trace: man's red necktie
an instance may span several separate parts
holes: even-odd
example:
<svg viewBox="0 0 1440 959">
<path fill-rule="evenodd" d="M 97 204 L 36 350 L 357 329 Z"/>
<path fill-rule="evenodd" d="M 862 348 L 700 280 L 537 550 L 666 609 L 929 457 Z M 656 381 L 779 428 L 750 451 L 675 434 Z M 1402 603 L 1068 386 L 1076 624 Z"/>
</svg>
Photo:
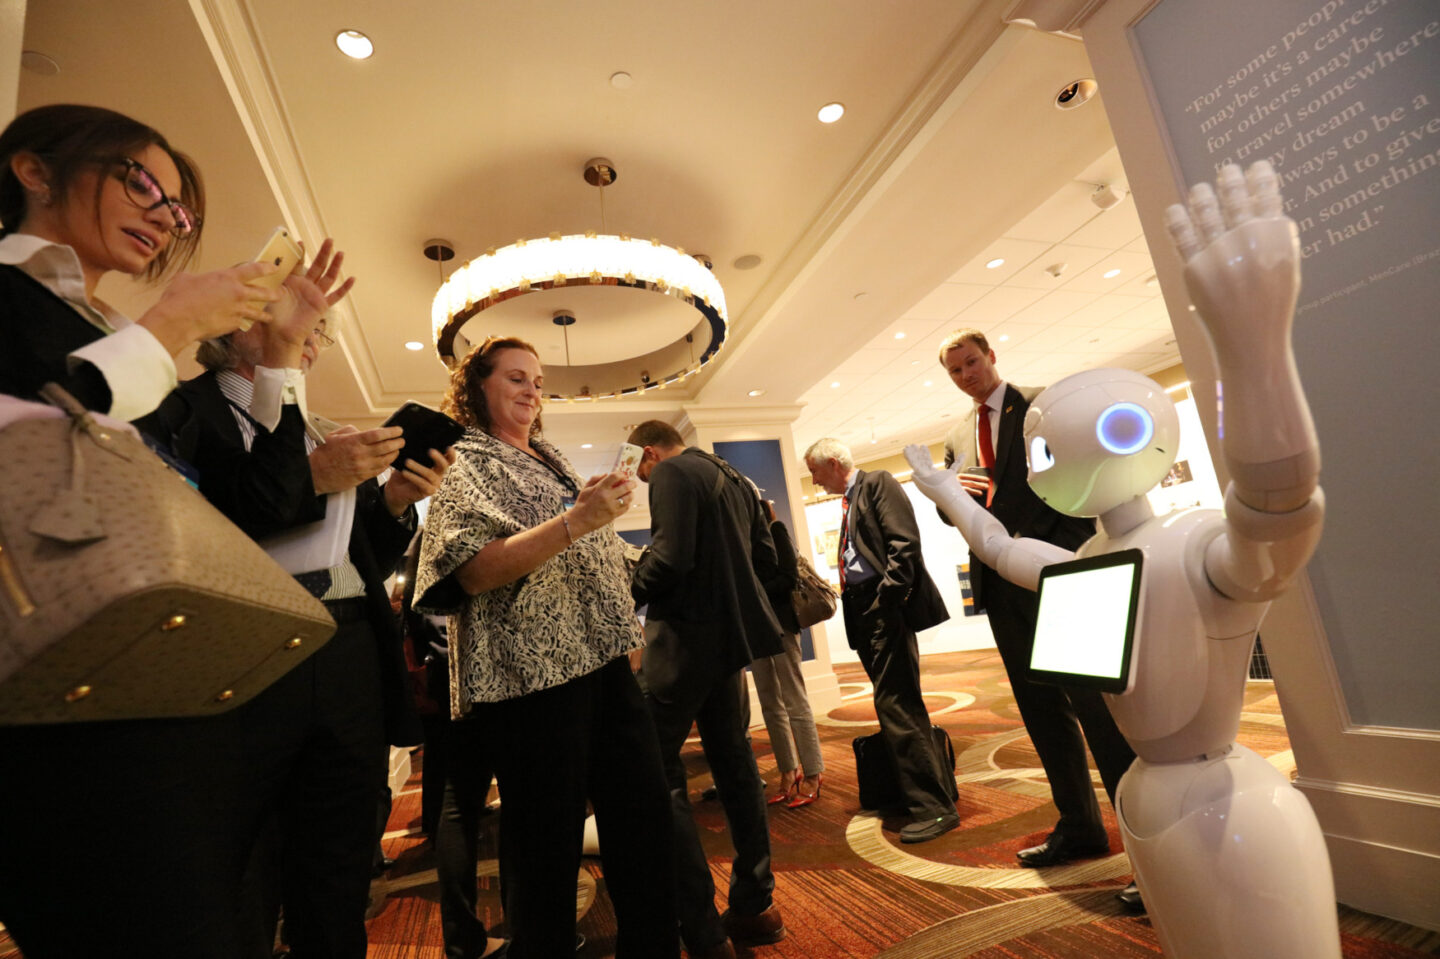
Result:
<svg viewBox="0 0 1440 959">
<path fill-rule="evenodd" d="M 985 505 L 989 508 L 993 500 L 995 485 L 993 474 L 995 458 L 989 409 L 987 405 L 982 404 L 977 408 L 978 426 L 978 450 L 981 466 L 987 470 L 987 478 L 988 482 Z"/>
</svg>

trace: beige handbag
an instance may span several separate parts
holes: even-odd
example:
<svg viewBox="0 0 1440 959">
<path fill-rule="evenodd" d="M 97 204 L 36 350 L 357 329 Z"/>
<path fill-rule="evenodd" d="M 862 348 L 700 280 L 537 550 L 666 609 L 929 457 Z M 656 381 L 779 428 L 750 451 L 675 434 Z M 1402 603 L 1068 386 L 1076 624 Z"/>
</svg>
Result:
<svg viewBox="0 0 1440 959">
<path fill-rule="evenodd" d="M 68 418 L 21 419 L 0 431 L 0 724 L 16 724 L 195 716 L 219 713 L 247 701 L 319 648 L 336 628 L 324 607 L 137 438 L 99 425 L 68 393 L 51 384 L 43 392 Z"/>
</svg>

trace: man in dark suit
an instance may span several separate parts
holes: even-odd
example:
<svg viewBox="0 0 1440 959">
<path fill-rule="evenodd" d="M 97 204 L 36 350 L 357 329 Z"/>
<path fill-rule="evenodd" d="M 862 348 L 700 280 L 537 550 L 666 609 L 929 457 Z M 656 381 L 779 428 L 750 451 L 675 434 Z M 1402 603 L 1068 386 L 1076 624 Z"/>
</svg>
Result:
<svg viewBox="0 0 1440 959">
<path fill-rule="evenodd" d="M 655 721 L 671 795 L 676 835 L 678 892 L 682 939 L 691 957 L 734 957 L 733 942 L 749 945 L 777 942 L 786 932 L 772 897 L 774 885 L 763 787 L 740 713 L 741 670 L 753 659 L 782 652 L 782 631 L 761 584 L 775 576 L 778 566 L 774 544 L 754 486 L 721 458 L 685 444 L 676 429 L 661 421 L 648 421 L 633 429 L 628 441 L 645 450 L 636 473 L 648 484 L 652 542 L 635 569 L 632 592 L 638 606 L 648 604 L 642 672 L 648 703 Z M 717 915 L 711 873 L 693 821 L 680 752 L 693 722 L 697 726 L 735 849 L 726 914 Z"/>
<path fill-rule="evenodd" d="M 916 632 L 944 622 L 950 617 L 938 590 L 922 562 L 920 536 L 913 509 L 900 484 L 887 471 L 855 471 L 849 449 L 835 439 L 823 438 L 811 446 L 803 456 L 815 484 L 832 494 L 844 494 L 841 535 L 842 601 L 847 637 L 874 685 L 873 700 L 881 731 L 896 760 L 910 822 L 899 831 L 903 844 L 930 841 L 957 827 L 961 822 L 945 780 L 949 775 L 937 751 L 920 688 Z"/>
<path fill-rule="evenodd" d="M 288 939 L 294 956 L 363 958 L 367 949 L 364 923 L 375 844 L 377 804 L 386 781 L 387 743 L 412 744 L 420 737 L 409 695 L 397 622 L 383 584 L 416 529 L 414 503 L 434 490 L 449 461 L 436 452 L 427 466 L 409 463 L 382 487 L 374 480 L 403 445 L 396 427 L 362 432 L 347 427 L 322 434 L 318 419 L 305 415 L 303 378 L 328 340 L 323 312 L 348 290 L 349 282 L 330 292 L 338 265 L 328 240 L 308 272 L 286 281 L 291 293 L 309 303 L 284 322 L 262 323 L 203 345 L 198 357 L 209 371 L 181 385 L 156 414 L 177 454 L 198 469 L 200 490 L 218 509 L 270 551 L 324 602 L 338 629 L 327 645 L 242 708 L 247 767 L 253 771 L 253 828 L 279 837 L 254 858 L 246 898 L 248 949 L 269 956 L 275 907 L 283 901 Z M 320 557 L 318 568 L 305 568 L 308 556 Z"/>
<path fill-rule="evenodd" d="M 1134 757 L 1097 691 L 1033 683 L 1026 679 L 1036 619 L 1037 594 L 1013 584 L 971 556 L 971 582 L 976 607 L 984 609 L 1007 672 L 1020 714 L 1045 771 L 1061 818 L 1044 842 L 1017 853 L 1022 866 L 1043 867 L 1106 853 L 1109 847 L 1085 756 L 1087 740 L 1113 806 L 1117 784 Z M 976 402 L 970 414 L 946 439 L 945 465 L 949 467 L 962 455 L 966 466 L 988 468 L 988 475 L 962 473 L 961 482 L 1015 536 L 1031 537 L 1074 550 L 1094 534 L 1094 520 L 1063 515 L 1045 504 L 1029 487 L 1022 425 L 1031 400 L 1041 389 L 1016 387 L 1003 382 L 995 368 L 995 355 L 984 335 L 976 330 L 959 330 L 943 340 L 939 350 L 940 361 L 954 383 Z"/>
</svg>

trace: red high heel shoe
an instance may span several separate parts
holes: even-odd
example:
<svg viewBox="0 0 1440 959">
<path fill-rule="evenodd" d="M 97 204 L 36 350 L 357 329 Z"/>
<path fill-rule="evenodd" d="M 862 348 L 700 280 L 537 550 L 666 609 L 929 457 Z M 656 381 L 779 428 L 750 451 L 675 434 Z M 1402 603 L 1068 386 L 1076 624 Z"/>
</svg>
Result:
<svg viewBox="0 0 1440 959">
<path fill-rule="evenodd" d="M 782 774 L 779 793 L 767 799 L 767 804 L 772 805 L 784 803 L 788 805 L 793 803 L 803 777 L 796 769 L 794 778 L 787 783 L 788 774 Z"/>
<path fill-rule="evenodd" d="M 799 808 L 814 803 L 820 796 L 823 780 L 823 773 L 818 773 L 813 777 L 803 777 L 803 780 L 797 780 L 797 786 L 813 784 L 813 792 L 805 792 L 797 789 L 797 796 L 787 804 L 787 808 Z"/>
</svg>

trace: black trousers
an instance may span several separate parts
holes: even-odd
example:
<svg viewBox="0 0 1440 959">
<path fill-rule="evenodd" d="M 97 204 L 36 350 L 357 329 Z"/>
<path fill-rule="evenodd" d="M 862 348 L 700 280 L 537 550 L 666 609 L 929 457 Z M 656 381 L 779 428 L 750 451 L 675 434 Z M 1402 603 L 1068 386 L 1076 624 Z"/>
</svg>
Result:
<svg viewBox="0 0 1440 959">
<path fill-rule="evenodd" d="M 484 805 L 493 776 L 493 761 L 486 750 L 485 731 L 473 715 L 457 722 L 439 716 L 427 724 L 424 773 L 431 773 L 432 749 L 439 777 L 436 787 L 443 796 L 432 837 L 435 849 L 442 932 L 446 959 L 476 959 L 485 949 L 488 931 L 477 915 L 478 888 L 476 875 L 481 819 L 489 814 Z"/>
<path fill-rule="evenodd" d="M 736 855 L 732 863 L 728 902 L 735 915 L 755 915 L 771 907 L 774 885 L 764 790 L 740 714 L 740 670 L 716 680 L 700 697 L 666 703 L 648 693 L 646 698 L 655 722 L 669 793 L 673 819 L 681 937 L 691 953 L 711 948 L 727 938 L 715 905 L 715 889 L 710 868 L 693 819 L 681 750 L 693 724 L 697 728 L 724 812 Z"/>
<path fill-rule="evenodd" d="M 1087 741 L 1112 806 L 1120 780 L 1135 755 L 1116 726 L 1099 691 L 1027 682 L 1026 677 L 1035 628 L 1037 594 L 1008 582 L 992 570 L 982 567 L 983 595 L 991 629 L 1009 678 L 1020 714 L 1044 769 L 1060 816 L 1055 831 L 1081 841 L 1102 841 L 1105 833 L 1086 758 Z"/>
<path fill-rule="evenodd" d="M 364 925 L 375 846 L 376 803 L 386 781 L 387 755 L 377 640 L 367 620 L 339 615 L 337 632 L 323 648 L 243 708 L 244 756 L 251 779 L 247 791 L 254 799 L 249 815 L 270 841 L 256 852 L 246 894 L 249 927 L 245 937 L 257 952 L 273 940 L 273 905 L 283 901 L 287 938 L 293 959 L 364 959 L 368 942 Z"/>
<path fill-rule="evenodd" d="M 620 657 L 598 670 L 552 688 L 507 701 L 477 705 L 472 713 L 495 769 L 503 802 L 500 823 L 506 921 L 512 936 L 510 959 L 551 959 L 575 954 L 576 886 L 588 797 L 596 815 L 607 889 L 617 916 L 616 959 L 660 959 L 679 955 L 674 899 L 673 835 L 655 731 L 626 658 Z"/>
<path fill-rule="evenodd" d="M 906 623 L 901 607 L 881 607 L 874 610 L 875 583 L 846 586 L 841 596 L 847 635 L 873 685 L 873 701 L 880 729 L 895 758 L 907 811 L 914 821 L 934 819 L 957 811 L 941 779 L 949 775 L 935 749 L 930 719 L 921 694 L 916 634 Z"/>
<path fill-rule="evenodd" d="M 8 771 L 0 790 L 0 919 L 28 959 L 177 956 L 199 959 L 234 959 L 239 953 L 236 901 L 249 844 L 240 816 L 240 727 L 236 710 L 216 717 L 190 720 L 150 720 L 0 727 L 0 760 Z"/>
</svg>

